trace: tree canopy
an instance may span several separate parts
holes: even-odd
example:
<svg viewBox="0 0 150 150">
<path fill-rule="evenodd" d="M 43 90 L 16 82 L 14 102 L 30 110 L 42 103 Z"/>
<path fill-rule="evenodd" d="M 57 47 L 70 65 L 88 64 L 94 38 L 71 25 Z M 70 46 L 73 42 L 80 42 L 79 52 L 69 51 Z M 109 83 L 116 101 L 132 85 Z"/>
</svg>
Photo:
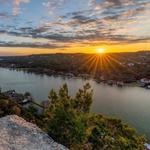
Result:
<svg viewBox="0 0 150 150">
<path fill-rule="evenodd" d="M 97 150 L 101 149 L 122 150 L 144 150 L 145 137 L 137 135 L 136 131 L 132 128 L 125 124 L 119 119 L 111 118 L 98 114 L 94 114 L 90 113 L 90 110 L 93 99 L 93 91 L 89 84 L 84 85 L 82 89 L 79 89 L 74 98 L 69 95 L 68 88 L 66 84 L 64 84 L 57 93 L 52 89 L 49 94 L 49 107 L 46 109 L 45 114 L 48 118 L 48 124 L 47 128 L 49 135 L 59 142 L 63 144 L 73 150 L 80 149 Z"/>
</svg>

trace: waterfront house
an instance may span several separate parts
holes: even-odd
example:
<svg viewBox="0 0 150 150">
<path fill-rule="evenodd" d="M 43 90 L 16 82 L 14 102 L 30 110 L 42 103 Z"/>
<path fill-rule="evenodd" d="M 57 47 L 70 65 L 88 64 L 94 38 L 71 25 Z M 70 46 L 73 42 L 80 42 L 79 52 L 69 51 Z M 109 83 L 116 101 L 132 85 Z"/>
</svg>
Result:
<svg viewBox="0 0 150 150">
<path fill-rule="evenodd" d="M 139 80 L 141 81 L 139 82 L 144 83 L 150 83 L 150 79 L 144 78 L 143 78 Z"/>
<path fill-rule="evenodd" d="M 139 81 L 141 87 L 145 87 L 150 86 L 150 79 L 144 78 L 140 79 L 140 83 Z"/>
<path fill-rule="evenodd" d="M 16 101 L 17 103 L 24 104 L 30 102 L 32 100 L 31 96 L 27 96 L 24 94 L 17 93 L 15 90 L 11 90 L 7 91 L 2 93 L 2 94 L 12 100 Z"/>
</svg>

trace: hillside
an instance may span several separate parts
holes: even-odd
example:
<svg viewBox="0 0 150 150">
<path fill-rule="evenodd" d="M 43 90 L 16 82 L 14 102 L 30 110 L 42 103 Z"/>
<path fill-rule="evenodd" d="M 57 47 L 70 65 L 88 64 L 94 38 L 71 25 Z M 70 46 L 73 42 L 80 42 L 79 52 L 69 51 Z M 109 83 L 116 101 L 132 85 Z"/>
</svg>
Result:
<svg viewBox="0 0 150 150">
<path fill-rule="evenodd" d="M 4 117 L 0 121 L 0 132 L 1 136 L 0 145 L 3 149 L 2 150 L 8 149 L 12 150 L 13 146 L 15 150 L 25 149 L 21 148 L 21 146 L 29 150 L 39 149 L 42 150 L 52 150 L 56 148 L 59 150 L 53 140 L 48 138 L 48 135 L 53 138 L 56 142 L 60 143 L 72 150 L 98 150 L 102 149 L 107 150 L 144 150 L 146 141 L 145 137 L 138 134 L 135 129 L 130 126 L 119 119 L 113 118 L 99 114 L 94 114 L 90 112 L 90 110 L 93 99 L 92 95 L 93 91 L 88 83 L 77 92 L 75 97 L 69 96 L 68 89 L 67 85 L 65 84 L 61 87 L 58 93 L 53 90 L 51 90 L 48 97 L 49 101 L 48 107 L 39 114 L 34 106 L 30 106 L 27 108 L 23 107 L 14 101 L 6 98 L 0 93 L 0 117 Z M 5 116 L 15 114 L 23 118 L 16 117 L 17 116 L 5 117 Z M 32 122 L 28 124 L 25 120 Z M 53 142 L 55 146 L 53 148 Z M 26 120 L 21 119 L 24 118 Z M 33 125 L 33 123 L 37 125 Z"/>
</svg>

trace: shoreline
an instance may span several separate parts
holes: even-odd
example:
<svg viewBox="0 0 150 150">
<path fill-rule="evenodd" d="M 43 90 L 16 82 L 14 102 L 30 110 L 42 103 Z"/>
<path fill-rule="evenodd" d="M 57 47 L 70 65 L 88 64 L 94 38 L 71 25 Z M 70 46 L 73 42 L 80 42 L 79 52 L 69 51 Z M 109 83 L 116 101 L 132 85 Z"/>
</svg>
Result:
<svg viewBox="0 0 150 150">
<path fill-rule="evenodd" d="M 139 83 L 138 82 L 139 80 L 128 83 L 118 80 L 119 81 L 111 80 L 112 79 L 108 80 L 110 79 L 106 80 L 98 79 L 89 74 L 80 74 L 76 75 L 72 73 L 59 72 L 53 71 L 51 73 L 51 69 L 50 72 L 43 72 L 37 70 L 39 69 L 27 68 L 20 68 L 4 67 L 0 66 L 0 68 L 3 68 L 11 70 L 20 71 L 24 71 L 26 73 L 32 73 L 36 75 L 45 75 L 49 77 L 53 76 L 54 77 L 61 77 L 71 79 L 69 78 L 77 79 L 88 80 L 92 80 L 96 82 L 98 84 L 102 84 L 106 85 L 105 84 L 111 87 L 111 86 L 114 87 L 114 86 L 119 87 L 140 87 Z M 120 82 L 121 82 L 121 85 L 119 86 L 115 83 Z M 113 83 L 114 84 L 110 84 L 109 81 L 112 81 Z M 141 88 L 143 88 L 142 86 Z M 144 89 L 146 89 L 145 87 Z"/>
<path fill-rule="evenodd" d="M 0 66 L 0 68 L 6 68 L 10 70 L 14 70 L 19 71 L 17 70 L 21 71 L 25 71 L 27 73 L 33 73 L 37 75 L 45 75 L 50 77 L 51 76 L 58 77 L 56 76 L 67 78 L 81 79 L 86 80 L 92 80 L 98 83 L 98 84 L 102 83 L 104 84 L 108 84 L 110 86 L 108 82 L 111 81 L 115 82 L 113 84 L 114 86 L 116 82 L 123 82 L 124 86 L 131 86 L 135 87 L 133 86 L 137 87 L 138 85 L 138 83 L 136 83 L 140 80 L 132 81 L 124 81 L 117 79 L 119 80 L 105 79 L 106 80 L 95 77 L 92 76 L 94 75 L 86 74 L 87 73 L 84 74 L 80 73 L 75 75 L 74 73 L 66 72 L 60 72 L 59 70 L 59 72 L 48 69 L 44 69 L 46 70 L 45 72 L 43 68 L 43 71 L 38 71 L 38 67 L 37 69 L 31 68 L 22 68 L 12 67 L 14 68 L 10 67 L 4 67 Z"/>
</svg>

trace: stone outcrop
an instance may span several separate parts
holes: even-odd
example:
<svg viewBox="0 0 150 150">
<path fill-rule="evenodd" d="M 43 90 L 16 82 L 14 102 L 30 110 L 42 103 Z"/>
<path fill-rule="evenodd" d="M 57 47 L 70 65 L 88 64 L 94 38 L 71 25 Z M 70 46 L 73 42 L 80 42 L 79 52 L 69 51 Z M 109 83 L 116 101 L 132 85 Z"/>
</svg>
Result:
<svg viewBox="0 0 150 150">
<path fill-rule="evenodd" d="M 68 150 L 67 148 L 62 145 L 57 143 L 39 128 L 35 125 L 26 121 L 22 118 L 19 117 L 15 115 L 11 115 L 1 118 L 0 119 L 0 150 Z"/>
</svg>

